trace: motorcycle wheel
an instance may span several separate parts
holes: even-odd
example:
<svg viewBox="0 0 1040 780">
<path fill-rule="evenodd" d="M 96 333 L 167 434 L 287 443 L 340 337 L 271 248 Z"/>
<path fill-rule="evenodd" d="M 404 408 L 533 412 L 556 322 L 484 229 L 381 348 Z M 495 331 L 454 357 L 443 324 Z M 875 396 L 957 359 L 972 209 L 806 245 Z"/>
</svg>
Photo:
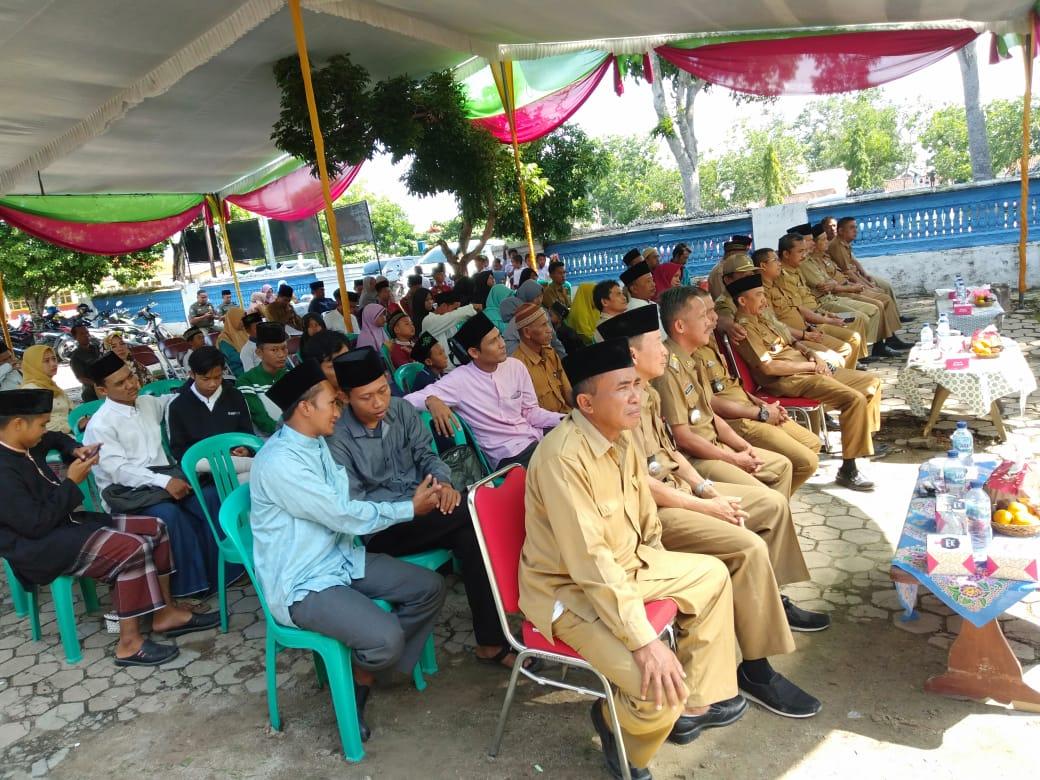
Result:
<svg viewBox="0 0 1040 780">
<path fill-rule="evenodd" d="M 55 353 L 60 363 L 65 363 L 69 362 L 71 355 L 76 349 L 76 343 L 66 341 L 57 345 L 55 349 Z"/>
</svg>

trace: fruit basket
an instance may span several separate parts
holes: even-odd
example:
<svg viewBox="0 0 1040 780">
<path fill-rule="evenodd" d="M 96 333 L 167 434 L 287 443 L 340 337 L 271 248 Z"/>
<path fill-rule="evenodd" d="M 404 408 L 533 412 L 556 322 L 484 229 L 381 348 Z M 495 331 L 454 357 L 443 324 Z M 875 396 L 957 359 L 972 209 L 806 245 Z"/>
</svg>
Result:
<svg viewBox="0 0 1040 780">
<path fill-rule="evenodd" d="M 1040 535 L 1040 520 L 1034 512 L 1034 508 L 1020 501 L 1006 503 L 1005 507 L 998 506 L 1004 502 L 999 502 L 997 509 L 994 511 L 991 525 L 995 533 L 1016 537 L 1031 537 Z"/>
</svg>

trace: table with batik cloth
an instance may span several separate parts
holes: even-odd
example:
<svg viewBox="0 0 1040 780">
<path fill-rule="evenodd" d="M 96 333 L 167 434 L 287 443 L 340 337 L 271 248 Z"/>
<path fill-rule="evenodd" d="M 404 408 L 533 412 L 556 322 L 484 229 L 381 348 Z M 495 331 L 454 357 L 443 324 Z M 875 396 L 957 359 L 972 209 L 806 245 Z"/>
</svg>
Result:
<svg viewBox="0 0 1040 780">
<path fill-rule="evenodd" d="M 1019 400 L 1019 414 L 1023 415 L 1027 396 L 1037 388 L 1036 380 L 1018 344 L 1012 340 L 1004 338 L 1002 342 L 1004 348 L 996 358 L 978 358 L 969 353 L 944 355 L 938 359 L 932 358 L 940 353 L 922 351 L 919 344 L 910 351 L 907 363 L 897 375 L 897 391 L 906 401 L 913 415 L 929 416 L 922 435 L 927 436 L 937 421 L 943 405 L 951 395 L 958 399 L 972 416 L 990 416 L 1000 439 L 1004 440 L 1006 435 L 998 401 L 1002 397 L 1017 395 Z M 961 369 L 946 369 L 945 357 L 969 357 L 968 367 Z M 929 409 L 919 384 L 922 378 L 934 382 L 935 388 Z"/>
<path fill-rule="evenodd" d="M 966 336 L 970 337 L 977 331 L 993 323 L 999 328 L 1002 323 L 1002 318 L 1005 312 L 999 301 L 995 300 L 989 305 L 981 307 L 970 303 L 972 313 L 965 315 L 958 315 L 953 313 L 954 301 L 948 297 L 953 290 L 946 288 L 940 288 L 935 290 L 936 321 L 943 312 L 948 316 L 950 328 L 959 331 Z"/>
<path fill-rule="evenodd" d="M 977 700 L 993 699 L 1026 710 L 1040 712 L 1040 693 L 1022 681 L 1022 667 L 1004 636 L 997 618 L 1038 587 L 1035 583 L 991 577 L 981 572 L 971 575 L 928 575 L 926 567 L 926 536 L 935 532 L 935 498 L 917 495 L 926 473 L 922 467 L 892 564 L 891 575 L 905 611 L 903 621 L 918 618 L 915 609 L 919 587 L 925 587 L 962 618 L 960 632 L 950 649 L 947 672 L 926 680 L 925 690 L 937 694 Z M 980 475 L 985 477 L 995 468 L 996 462 L 976 460 Z M 1018 539 L 1023 545 L 1040 545 L 1038 539 Z"/>
</svg>

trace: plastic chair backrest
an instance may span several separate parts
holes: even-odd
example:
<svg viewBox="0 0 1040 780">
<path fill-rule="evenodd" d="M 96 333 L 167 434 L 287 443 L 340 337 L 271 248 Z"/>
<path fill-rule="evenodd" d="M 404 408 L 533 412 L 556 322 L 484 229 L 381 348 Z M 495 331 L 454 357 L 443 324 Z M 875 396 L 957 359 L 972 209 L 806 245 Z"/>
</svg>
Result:
<svg viewBox="0 0 1040 780">
<path fill-rule="evenodd" d="M 104 402 L 103 399 L 93 401 L 85 402 L 74 408 L 68 414 L 68 423 L 72 431 L 72 435 L 78 442 L 82 442 L 84 433 L 78 429 L 78 422 L 85 416 L 93 416 Z"/>
<path fill-rule="evenodd" d="M 204 459 L 209 463 L 211 475 L 221 502 L 225 501 L 232 492 L 239 487 L 240 483 L 230 452 L 233 448 L 242 446 L 257 451 L 263 446 L 263 440 L 255 435 L 238 432 L 233 432 L 209 437 L 194 444 L 185 453 L 181 461 L 181 467 L 196 494 L 201 495 L 202 489 L 197 470 L 198 463 Z M 215 532 L 216 524 L 209 514 L 206 502 L 202 501 L 203 510 Z"/>
<path fill-rule="evenodd" d="M 241 561 L 254 585 L 266 615 L 270 619 L 267 604 L 255 575 L 253 556 L 253 537 L 250 522 L 250 510 L 251 506 L 250 485 L 246 483 L 233 490 L 222 502 L 219 514 L 219 524 L 224 533 L 238 553 Z"/>
<path fill-rule="evenodd" d="M 173 393 L 185 384 L 184 380 L 176 379 L 167 379 L 163 380 L 155 380 L 141 387 L 140 394 L 144 395 L 159 396 Z"/>
<path fill-rule="evenodd" d="M 135 361 L 146 367 L 156 365 L 161 365 L 160 360 L 158 356 L 151 347 L 143 345 L 130 347 L 131 355 Z"/>
<path fill-rule="evenodd" d="M 287 342 L 287 347 L 289 355 L 294 356 L 300 351 L 301 336 L 290 336 Z"/>
<path fill-rule="evenodd" d="M 497 472 L 494 476 L 505 476 L 497 487 L 490 477 L 474 487 L 470 494 L 471 512 L 474 525 L 497 597 L 505 613 L 519 612 L 519 583 L 518 574 L 522 548 L 526 537 L 524 500 L 526 471 L 522 466 L 513 465 Z"/>
<path fill-rule="evenodd" d="M 721 339 L 719 342 L 725 355 L 731 366 L 736 372 L 745 391 L 749 393 L 753 393 L 758 389 L 757 384 L 751 374 L 749 367 L 739 354 L 733 349 L 728 338 L 725 334 L 716 333 L 717 339 Z"/>
<path fill-rule="evenodd" d="M 392 374 L 395 372 L 390 353 L 390 349 L 387 343 L 385 343 L 381 346 L 380 353 L 386 369 Z"/>
<path fill-rule="evenodd" d="M 492 471 L 488 462 L 469 426 L 459 415 L 453 413 L 453 418 L 458 425 L 453 434 L 453 443 L 457 446 L 470 446 L 474 449 L 486 475 Z M 430 430 L 433 435 L 432 449 L 435 453 L 440 454 L 436 444 L 438 435 L 434 429 L 432 418 L 429 412 L 423 411 L 420 416 L 423 422 Z"/>
<path fill-rule="evenodd" d="M 416 362 L 411 362 L 401 366 L 394 372 L 394 379 L 399 388 L 405 393 L 410 393 L 414 384 L 416 376 L 424 370 L 424 364 Z"/>
</svg>

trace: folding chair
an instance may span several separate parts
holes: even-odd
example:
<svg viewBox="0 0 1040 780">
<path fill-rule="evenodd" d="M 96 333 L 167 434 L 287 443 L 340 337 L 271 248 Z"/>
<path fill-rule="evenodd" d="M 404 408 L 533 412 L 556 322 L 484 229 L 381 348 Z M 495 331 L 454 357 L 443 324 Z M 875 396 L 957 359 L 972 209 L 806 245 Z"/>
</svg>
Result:
<svg viewBox="0 0 1040 780">
<path fill-rule="evenodd" d="M 171 337 L 162 342 L 161 348 L 162 366 L 165 373 L 169 379 L 186 379 L 189 371 L 181 364 L 181 358 L 190 348 L 189 344 L 183 339 L 176 337 Z"/>
<path fill-rule="evenodd" d="M 507 615 L 519 612 L 519 563 L 525 536 L 524 496 L 526 472 L 522 466 L 513 464 L 490 475 L 473 486 L 468 495 L 469 508 L 503 632 L 517 654 L 494 737 L 488 751 L 491 757 L 497 755 L 515 693 L 518 677 L 521 673 L 538 683 L 606 699 L 613 734 L 620 735 L 621 731 L 609 680 L 563 641 L 552 642 L 539 632 L 530 621 L 523 620 L 519 639 L 513 632 Z M 546 677 L 522 667 L 528 656 L 589 671 L 596 677 L 601 687 L 597 690 Z M 677 612 L 676 603 L 668 598 L 645 603 L 647 618 L 658 634 L 669 633 Z M 631 780 L 623 740 L 619 737 L 616 741 L 620 766 L 627 780 Z"/>
</svg>

